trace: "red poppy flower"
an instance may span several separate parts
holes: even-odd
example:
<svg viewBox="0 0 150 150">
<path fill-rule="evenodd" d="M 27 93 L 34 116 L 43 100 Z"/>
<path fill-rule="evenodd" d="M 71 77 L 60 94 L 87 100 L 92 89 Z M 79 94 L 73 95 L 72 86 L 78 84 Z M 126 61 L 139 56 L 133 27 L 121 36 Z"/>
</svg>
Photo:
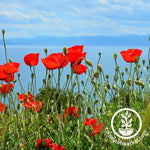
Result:
<svg viewBox="0 0 150 150">
<path fill-rule="evenodd" d="M 64 147 L 63 147 L 58 144 L 56 146 L 55 144 L 52 148 L 52 150 L 64 150 Z"/>
<path fill-rule="evenodd" d="M 31 54 L 27 54 L 24 58 L 24 61 L 26 65 L 31 66 L 36 66 L 38 64 L 39 58 L 39 53 L 29 53 Z"/>
<path fill-rule="evenodd" d="M 125 51 L 121 51 L 120 53 L 123 58 L 126 62 L 135 62 L 137 56 L 139 56 L 140 57 L 142 53 L 142 50 L 136 49 L 129 49 Z"/>
<path fill-rule="evenodd" d="M 21 93 L 23 94 L 18 95 L 18 99 L 21 101 L 22 99 L 23 103 L 24 103 L 29 100 L 30 101 L 32 101 L 34 97 L 32 94 L 28 94 L 26 97 L 25 93 Z"/>
<path fill-rule="evenodd" d="M 38 139 L 37 141 L 37 145 L 35 145 L 35 147 L 40 148 L 51 148 L 55 145 L 54 144 L 50 139 L 44 139 L 45 143 L 45 145 L 42 144 L 43 139 L 42 141 L 42 139 Z"/>
<path fill-rule="evenodd" d="M 4 104 L 0 102 L 0 113 L 4 112 L 6 105 L 4 105 Z"/>
<path fill-rule="evenodd" d="M 27 109 L 30 109 L 32 107 L 34 112 L 39 111 L 40 111 L 41 107 L 42 107 L 42 103 L 40 101 L 36 100 L 32 101 L 28 101 L 24 103 L 23 102 L 23 106 Z"/>
<path fill-rule="evenodd" d="M 3 94 L 5 93 L 8 94 L 9 93 L 11 88 L 14 88 L 14 86 L 11 82 L 10 84 L 4 84 L 0 85 L 3 87 L 0 89 L 0 93 L 4 93 Z"/>
<path fill-rule="evenodd" d="M 99 134 L 100 130 L 103 130 L 103 123 L 102 122 L 97 125 L 92 126 L 93 130 L 92 134 L 91 135 L 92 137 L 94 133 L 94 135 Z"/>
<path fill-rule="evenodd" d="M 78 117 L 77 112 L 77 108 L 75 107 L 68 107 L 70 108 L 66 108 L 65 111 L 65 118 L 67 114 L 72 117 L 73 115 L 76 119 Z"/>
<path fill-rule="evenodd" d="M 86 52 L 82 53 L 83 49 L 84 46 L 82 44 L 81 46 L 77 45 L 72 47 L 71 47 L 67 49 L 67 54 L 66 55 L 72 65 L 75 64 L 80 64 L 83 60 L 85 57 L 87 53 Z"/>
<path fill-rule="evenodd" d="M 13 81 L 14 78 L 14 74 L 7 75 L 9 74 L 5 73 L 3 69 L 5 67 L 2 65 L 0 65 L 0 80 L 5 80 L 3 81 L 8 82 L 9 80 L 9 82 Z"/>
<path fill-rule="evenodd" d="M 8 62 L 10 63 L 5 63 L 3 67 L 4 72 L 8 74 L 13 74 L 19 71 L 19 69 L 20 63 L 12 62 Z"/>
<path fill-rule="evenodd" d="M 85 72 L 87 68 L 87 67 L 81 64 L 77 65 L 74 64 L 72 67 L 73 70 L 74 68 L 74 73 L 81 74 Z"/>
<path fill-rule="evenodd" d="M 61 53 L 54 53 L 48 56 L 43 59 L 41 59 L 42 62 L 47 69 L 50 70 L 61 68 L 65 67 L 68 63 L 69 62 L 67 58 Z"/>
<path fill-rule="evenodd" d="M 89 126 L 95 125 L 97 123 L 98 119 L 92 118 L 94 119 L 90 119 L 86 118 L 84 122 L 85 127 L 86 126 L 90 125 Z"/>
</svg>

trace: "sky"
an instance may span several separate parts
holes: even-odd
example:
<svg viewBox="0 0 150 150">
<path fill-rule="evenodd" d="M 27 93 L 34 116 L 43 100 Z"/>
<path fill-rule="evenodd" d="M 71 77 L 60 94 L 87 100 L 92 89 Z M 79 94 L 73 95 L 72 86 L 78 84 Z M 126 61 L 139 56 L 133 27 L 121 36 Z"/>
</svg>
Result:
<svg viewBox="0 0 150 150">
<path fill-rule="evenodd" d="M 0 0 L 0 29 L 6 29 L 6 38 L 11 38 L 22 37 L 29 38 L 46 35 L 47 36 L 63 37 L 86 36 L 96 36 L 103 35 L 108 36 L 129 35 L 127 34 L 145 35 L 150 34 L 150 0 Z"/>
</svg>

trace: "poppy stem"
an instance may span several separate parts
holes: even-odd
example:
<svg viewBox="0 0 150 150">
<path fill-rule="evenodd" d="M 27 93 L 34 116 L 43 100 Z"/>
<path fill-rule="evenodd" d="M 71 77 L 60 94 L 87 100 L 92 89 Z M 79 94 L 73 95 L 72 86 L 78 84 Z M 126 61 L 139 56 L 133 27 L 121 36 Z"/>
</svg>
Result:
<svg viewBox="0 0 150 150">
<path fill-rule="evenodd" d="M 8 63 L 7 54 L 7 50 L 5 40 L 4 36 L 5 32 L 5 30 L 2 30 L 3 40 L 5 52 L 6 63 Z"/>
<path fill-rule="evenodd" d="M 58 93 L 60 89 L 60 67 L 58 70 Z"/>
</svg>

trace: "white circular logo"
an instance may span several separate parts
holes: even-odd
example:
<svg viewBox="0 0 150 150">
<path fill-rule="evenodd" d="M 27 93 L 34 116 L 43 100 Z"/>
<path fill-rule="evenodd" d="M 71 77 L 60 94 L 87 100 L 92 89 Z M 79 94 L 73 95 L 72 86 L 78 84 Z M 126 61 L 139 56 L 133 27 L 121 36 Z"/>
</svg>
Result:
<svg viewBox="0 0 150 150">
<path fill-rule="evenodd" d="M 123 139 L 130 139 L 136 136 L 140 131 L 142 126 L 142 122 L 141 118 L 138 113 L 134 110 L 129 108 L 124 108 L 122 109 L 121 109 L 116 112 L 115 113 L 112 118 L 111 121 L 111 127 L 114 133 L 114 134 Z M 121 119 L 117 120 L 117 124 L 120 120 L 121 121 L 121 125 L 120 125 L 117 127 L 118 131 L 118 132 L 115 131 L 114 126 L 114 122 L 115 118 L 118 114 L 120 117 L 120 118 Z M 138 117 L 139 122 L 139 126 L 137 130 L 136 129 L 132 127 L 133 117 L 135 120 L 135 115 L 137 119 Z M 123 112 L 125 113 L 120 113 Z"/>
</svg>

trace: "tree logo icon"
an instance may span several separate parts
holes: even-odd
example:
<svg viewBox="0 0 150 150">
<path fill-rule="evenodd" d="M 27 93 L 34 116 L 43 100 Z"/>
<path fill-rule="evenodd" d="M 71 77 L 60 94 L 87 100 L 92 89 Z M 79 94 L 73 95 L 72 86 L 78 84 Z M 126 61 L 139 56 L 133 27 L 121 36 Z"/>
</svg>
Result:
<svg viewBox="0 0 150 150">
<path fill-rule="evenodd" d="M 114 133 L 114 134 L 123 139 L 130 139 L 134 137 L 140 132 L 142 125 L 141 117 L 139 115 L 135 110 L 128 108 L 125 108 L 118 110 L 113 116 L 111 120 L 111 127 Z"/>
</svg>

